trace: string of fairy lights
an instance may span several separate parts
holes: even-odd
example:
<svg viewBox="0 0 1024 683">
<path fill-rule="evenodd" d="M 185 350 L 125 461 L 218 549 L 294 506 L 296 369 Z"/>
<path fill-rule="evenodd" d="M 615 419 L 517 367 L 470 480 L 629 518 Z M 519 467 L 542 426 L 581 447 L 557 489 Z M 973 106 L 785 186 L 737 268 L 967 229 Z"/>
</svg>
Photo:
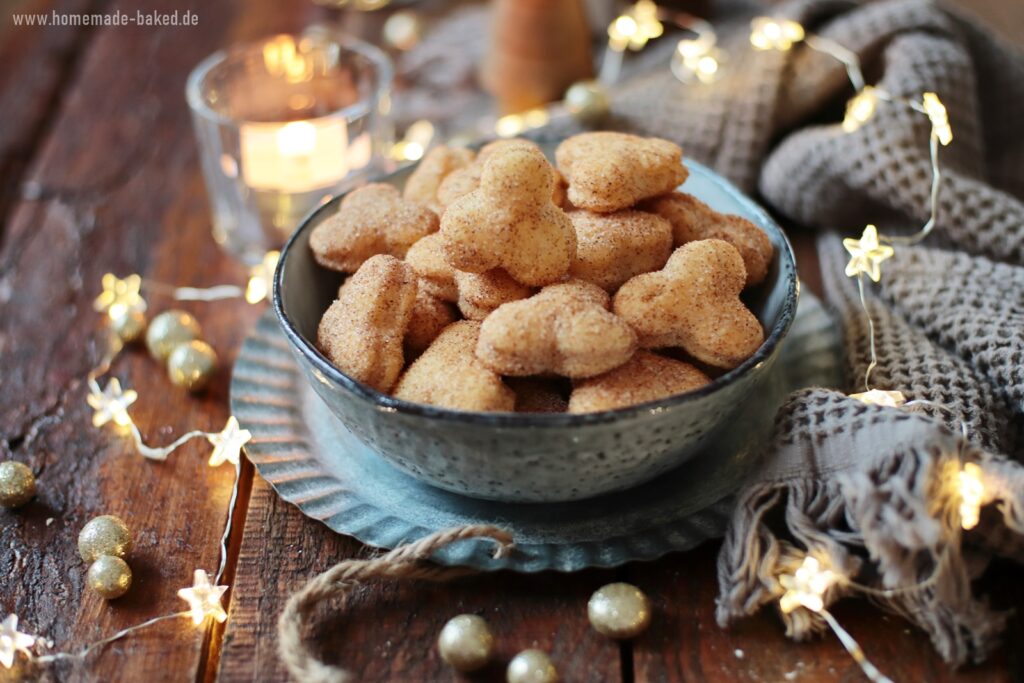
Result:
<svg viewBox="0 0 1024 683">
<path fill-rule="evenodd" d="M 20 654 L 28 664 L 42 665 L 63 660 L 83 660 L 98 649 L 162 622 L 188 617 L 197 628 L 212 622 L 223 623 L 228 618 L 222 600 L 229 587 L 221 584 L 228 564 L 228 543 L 239 489 L 242 449 L 251 438 L 251 433 L 241 428 L 235 416 L 229 417 L 224 428 L 219 432 L 189 431 L 165 446 L 153 446 L 145 443 L 139 428 L 130 415 L 129 408 L 139 399 L 136 390 L 123 388 L 116 377 L 110 378 L 102 388 L 99 380 L 109 373 L 114 362 L 126 344 L 136 340 L 141 331 L 137 324 L 128 322 L 141 318 L 144 328 L 147 303 L 142 294 L 143 289 L 166 295 L 178 301 L 215 301 L 240 298 L 255 305 L 267 297 L 279 252 L 267 252 L 261 263 L 251 268 L 246 286 L 223 285 L 206 288 L 177 287 L 142 279 L 137 273 L 121 278 L 109 273 L 101 278 L 102 291 L 94 302 L 94 309 L 104 317 L 107 348 L 100 361 L 87 375 L 87 402 L 93 410 L 92 423 L 96 429 L 112 429 L 116 434 L 129 436 L 136 452 L 148 460 L 163 461 L 185 444 L 195 439 L 205 439 L 212 447 L 208 462 L 210 468 L 229 464 L 235 469 L 224 528 L 220 541 L 218 566 L 212 578 L 205 569 L 194 569 L 191 585 L 179 589 L 176 594 L 187 604 L 187 609 L 158 616 L 123 629 L 72 652 L 41 652 L 53 647 L 52 642 L 43 637 L 19 631 L 19 617 L 9 614 L 0 624 L 0 666 L 9 669 L 14 667 Z"/>
<path fill-rule="evenodd" d="M 227 563 L 227 543 L 239 485 L 240 451 L 251 436 L 232 415 L 221 432 L 190 431 L 164 447 L 147 445 L 128 411 L 138 398 L 136 391 L 123 388 L 116 377 L 100 385 L 128 338 L 138 333 L 138 322 L 147 308 L 142 288 L 183 301 L 211 301 L 240 298 L 255 304 L 266 298 L 278 254 L 270 251 L 262 263 L 252 268 L 246 288 L 230 285 L 207 288 L 175 287 L 131 275 L 123 279 L 106 274 L 95 307 L 117 333 L 99 364 L 88 374 L 88 398 L 95 428 L 111 428 L 131 437 L 135 450 L 146 459 L 163 460 L 192 439 L 206 439 L 213 447 L 209 462 L 213 468 L 229 462 L 236 469 L 224 532 L 221 538 L 219 566 L 212 580 L 204 569 L 195 569 L 192 585 L 177 592 L 189 609 L 156 617 L 117 632 L 78 651 L 37 654 L 37 650 L 52 646 L 46 639 L 18 631 L 18 616 L 11 614 L 0 625 L 0 665 L 11 669 L 19 653 L 39 664 L 62 659 L 83 659 L 98 648 L 164 621 L 188 616 L 196 626 L 228 618 L 221 601 L 229 586 L 220 585 Z M 882 276 L 881 264 L 894 255 L 896 247 L 916 244 L 927 238 L 936 225 L 941 185 L 939 150 L 953 140 L 947 111 L 936 93 L 928 92 L 913 100 L 866 83 L 857 55 L 832 39 L 806 32 L 800 23 L 784 18 L 758 17 L 751 22 L 750 44 L 754 49 L 787 51 L 800 44 L 842 63 L 855 94 L 848 102 L 840 129 L 849 134 L 867 124 L 880 106 L 901 106 L 926 117 L 930 124 L 929 146 L 931 170 L 930 213 L 924 226 L 907 236 L 879 233 L 875 225 L 867 225 L 859 237 L 842 240 L 850 258 L 844 274 L 856 278 L 860 302 L 868 324 L 869 361 L 863 377 L 864 391 L 849 395 L 865 403 L 897 408 L 929 407 L 952 414 L 948 408 L 926 400 L 907 401 L 902 391 L 877 389 L 870 380 L 878 364 L 874 322 L 867 302 L 865 278 L 877 283 Z M 553 116 L 567 114 L 585 120 L 608 109 L 606 87 L 617 81 L 626 52 L 642 50 L 648 42 L 664 34 L 664 20 L 689 33 L 677 42 L 669 67 L 679 81 L 711 84 L 721 76 L 725 56 L 709 23 L 689 15 L 667 12 L 649 0 L 639 0 L 609 25 L 606 52 L 597 81 L 574 84 L 563 102 L 496 119 L 493 131 L 508 138 L 550 123 Z M 914 586 L 881 590 L 857 584 L 829 563 L 827 556 L 810 547 L 794 570 L 777 576 L 781 592 L 778 605 L 785 614 L 801 608 L 821 616 L 868 678 L 876 683 L 892 683 L 867 658 L 858 644 L 826 609 L 825 594 L 836 587 L 885 598 L 929 587 L 937 574 Z M 959 523 L 965 531 L 977 525 L 985 494 L 983 468 L 962 458 L 960 468 L 950 482 L 957 495 Z M 434 128 L 428 121 L 414 123 L 390 153 L 396 160 L 411 161 L 421 158 L 434 137 Z M 959 421 L 964 442 L 968 436 L 966 423 Z"/>
</svg>

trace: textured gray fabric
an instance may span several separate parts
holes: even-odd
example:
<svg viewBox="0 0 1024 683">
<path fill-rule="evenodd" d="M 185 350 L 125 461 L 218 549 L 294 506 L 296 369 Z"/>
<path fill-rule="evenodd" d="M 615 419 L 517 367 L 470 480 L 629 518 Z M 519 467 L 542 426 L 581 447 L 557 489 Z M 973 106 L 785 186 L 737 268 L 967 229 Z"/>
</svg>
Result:
<svg viewBox="0 0 1024 683">
<path fill-rule="evenodd" d="M 969 551 L 973 546 L 1022 558 L 1024 471 L 1019 464 L 1024 407 L 1024 90 L 1024 58 L 970 24 L 923 0 L 856 4 L 803 0 L 778 6 L 776 12 L 858 53 L 868 82 L 917 101 L 926 90 L 938 93 L 948 110 L 955 141 L 940 154 L 944 174 L 938 220 L 932 236 L 920 246 L 897 246 L 895 257 L 883 263 L 880 284 L 867 283 L 867 305 L 874 323 L 878 363 L 871 380 L 874 388 L 901 390 L 908 398 L 942 405 L 895 409 L 866 405 L 834 390 L 812 389 L 793 394 L 779 415 L 773 439 L 739 499 L 735 516 L 720 556 L 718 618 L 723 625 L 777 601 L 783 592 L 777 576 L 796 567 L 807 551 L 819 556 L 857 583 L 900 590 L 877 601 L 905 615 L 928 632 L 941 655 L 954 664 L 983 658 L 996 642 L 1006 620 L 971 592 Z M 616 126 L 678 140 L 688 155 L 711 165 L 748 191 L 756 191 L 785 224 L 823 230 L 818 245 L 827 299 L 842 327 L 848 392 L 861 391 L 869 354 L 868 322 L 854 281 L 842 273 L 848 257 L 838 235 L 858 237 L 868 222 L 889 234 L 913 233 L 929 218 L 929 120 L 904 108 L 881 102 L 870 122 L 851 134 L 840 129 L 845 101 L 854 94 L 839 62 L 799 45 L 789 52 L 756 52 L 746 47 L 747 19 L 719 26 L 730 55 L 729 73 L 715 86 L 681 85 L 663 71 L 631 82 L 612 101 Z M 980 526 L 966 533 L 959 529 L 957 475 L 962 460 L 980 463 L 985 473 L 987 511 Z M 823 621 L 804 609 L 783 616 L 791 636 L 801 639 L 825 627 Z M 842 583 L 826 596 L 827 602 L 856 591 Z M 966 441 L 958 431 L 961 419 L 968 427 Z"/>
</svg>

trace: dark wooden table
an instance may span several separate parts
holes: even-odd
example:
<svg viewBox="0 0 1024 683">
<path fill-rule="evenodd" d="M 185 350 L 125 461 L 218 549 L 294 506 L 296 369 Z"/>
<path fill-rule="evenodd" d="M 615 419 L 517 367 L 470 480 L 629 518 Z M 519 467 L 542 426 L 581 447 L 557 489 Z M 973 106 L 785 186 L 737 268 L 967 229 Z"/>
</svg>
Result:
<svg viewBox="0 0 1024 683">
<path fill-rule="evenodd" d="M 244 270 L 222 254 L 210 239 L 209 214 L 183 91 L 186 74 L 201 58 L 229 42 L 300 28 L 323 12 L 305 0 L 0 0 L 4 24 L 0 28 L 0 457 L 28 463 L 38 475 L 39 497 L 18 513 L 0 512 L 0 615 L 17 612 L 25 629 L 51 638 L 60 650 L 74 649 L 131 624 L 182 608 L 175 591 L 189 582 L 194 567 L 215 568 L 231 483 L 230 470 L 206 467 L 206 445 L 194 442 L 161 464 L 143 461 L 126 442 L 91 426 L 84 377 L 98 357 L 90 342 L 99 320 L 90 307 L 103 272 L 138 273 L 160 281 L 195 286 L 244 281 Z M 833 637 L 802 645 L 786 641 L 776 615 L 767 612 L 725 632 L 713 621 L 716 543 L 688 553 L 612 571 L 522 576 L 506 573 L 482 576 L 443 586 L 369 584 L 357 591 L 342 618 L 326 624 L 318 638 L 327 659 L 343 662 L 369 681 L 452 680 L 432 645 L 444 620 L 461 611 L 484 614 L 496 630 L 500 662 L 531 645 L 550 651 L 566 681 L 857 681 L 861 674 Z M 227 582 L 232 585 L 228 623 L 203 632 L 183 620 L 168 622 L 97 653 L 83 666 L 60 665 L 49 670 L 56 680 L 137 681 L 189 680 L 274 681 L 286 679 L 276 655 L 275 622 L 286 597 L 311 576 L 343 558 L 369 555 L 357 541 L 334 535 L 280 500 L 246 464 L 232 530 Z M 988 664 L 953 673 L 934 654 L 925 636 L 897 617 L 883 616 L 864 603 L 848 602 L 835 611 L 881 669 L 898 681 L 1019 681 L 1024 674 L 1018 647 L 1000 651 Z M 145 352 L 132 351 L 119 358 L 113 372 L 140 392 L 133 414 L 148 442 L 165 443 L 191 428 L 219 429 L 227 417 L 228 369 L 200 399 L 175 391 Z M 84 588 L 85 567 L 76 552 L 75 537 L 86 520 L 103 513 L 120 514 L 136 532 L 135 585 L 126 597 L 109 605 Z M 597 636 L 587 625 L 584 604 L 592 591 L 613 578 L 635 582 L 650 594 L 656 609 L 655 625 L 635 643 L 621 646 Z M 196 27 L 37 28 L 13 27 L 11 12 L 97 12 L 194 10 L 200 18 Z M 229 368 L 239 345 L 262 309 L 232 302 L 188 306 Z M 1024 5 L 989 0 L 972 8 L 997 20 L 999 30 L 1024 43 Z M 1009 567 L 997 567 L 982 583 L 999 604 L 1024 608 L 1024 596 Z M 802 271 L 813 287 L 816 265 L 810 240 L 797 235 Z M 503 680 L 498 664 L 476 680 Z M 1019 621 L 1007 636 L 1020 644 Z M 172 304 L 155 298 L 150 303 L 157 311 Z"/>
</svg>

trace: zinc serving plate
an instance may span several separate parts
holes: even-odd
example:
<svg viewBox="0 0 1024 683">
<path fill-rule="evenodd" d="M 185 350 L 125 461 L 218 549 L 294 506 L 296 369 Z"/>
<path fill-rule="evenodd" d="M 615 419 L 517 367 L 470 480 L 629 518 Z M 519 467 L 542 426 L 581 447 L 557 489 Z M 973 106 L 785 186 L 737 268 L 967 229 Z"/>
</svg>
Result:
<svg viewBox="0 0 1024 683">
<path fill-rule="evenodd" d="M 735 456 L 708 448 L 722 431 L 736 431 L 739 412 L 760 399 L 796 312 L 798 289 L 794 257 L 787 239 L 767 213 L 721 177 L 698 163 L 687 161 L 690 174 L 682 188 L 721 211 L 742 215 L 763 229 L 773 243 L 775 255 L 765 282 L 744 294 L 744 300 L 764 326 L 766 341 L 750 359 L 696 391 L 628 408 L 589 414 L 505 414 L 460 412 L 399 400 L 359 383 L 336 369 L 315 346 L 319 319 L 335 297 L 342 276 L 317 266 L 309 249 L 309 235 L 320 222 L 337 211 L 342 197 L 335 198 L 316 211 L 301 225 L 283 249 L 273 285 L 274 308 L 289 348 L 308 383 L 352 440 L 422 482 L 464 496 L 515 503 L 568 502 L 635 487 L 694 459 L 727 459 Z M 412 170 L 406 169 L 383 180 L 401 187 Z M 541 146 L 550 157 L 554 143 Z"/>
<path fill-rule="evenodd" d="M 482 540 L 464 541 L 444 549 L 434 556 L 439 562 L 483 569 L 509 569 L 528 572 L 547 570 L 572 571 L 595 566 L 615 566 L 634 560 L 651 560 L 673 551 L 683 551 L 723 534 L 732 508 L 732 497 L 767 439 L 775 411 L 790 391 L 809 386 L 838 386 L 838 333 L 832 320 L 814 297 L 804 292 L 792 330 L 783 343 L 778 361 L 757 395 L 734 414 L 733 427 L 709 442 L 702 454 L 651 482 L 627 490 L 570 503 L 516 504 L 475 499 L 439 489 L 404 473 L 366 446 L 340 423 L 306 381 L 272 312 L 267 312 L 247 339 L 234 366 L 231 388 L 231 411 L 254 436 L 245 451 L 261 475 L 287 501 L 336 532 L 352 536 L 374 547 L 391 548 L 441 529 L 464 524 L 496 524 L 512 531 L 517 548 L 503 559 L 492 559 L 493 544 Z"/>
</svg>

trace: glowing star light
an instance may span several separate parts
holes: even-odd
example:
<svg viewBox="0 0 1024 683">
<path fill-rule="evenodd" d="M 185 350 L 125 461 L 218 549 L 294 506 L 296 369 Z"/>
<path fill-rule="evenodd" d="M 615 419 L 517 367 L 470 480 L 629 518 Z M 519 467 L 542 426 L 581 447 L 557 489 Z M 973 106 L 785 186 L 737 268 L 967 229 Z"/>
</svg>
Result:
<svg viewBox="0 0 1024 683">
<path fill-rule="evenodd" d="M 635 5 L 614 20 L 608 30 L 609 46 L 613 51 L 621 52 L 627 48 L 634 51 L 642 49 L 649 40 L 659 37 L 663 34 L 664 28 L 658 17 L 657 5 L 650 0 L 639 0 Z"/>
<path fill-rule="evenodd" d="M 876 90 L 871 86 L 865 86 L 860 92 L 848 101 L 842 126 L 843 131 L 849 133 L 857 130 L 872 117 L 877 107 L 878 97 Z"/>
<path fill-rule="evenodd" d="M 142 312 L 146 311 L 146 303 L 140 293 L 142 281 L 139 275 L 133 274 L 121 279 L 110 273 L 105 273 L 101 281 L 103 291 L 94 301 L 94 309 L 101 313 L 105 312 L 112 319 L 116 319 L 134 310 Z"/>
<path fill-rule="evenodd" d="M 845 269 L 845 274 L 851 278 L 861 273 L 867 274 L 875 282 L 880 281 L 880 263 L 894 255 L 893 247 L 879 243 L 876 226 L 868 224 L 865 229 L 860 239 L 847 238 L 843 240 L 843 246 L 850 253 L 851 258 Z"/>
<path fill-rule="evenodd" d="M 31 658 L 32 654 L 30 649 L 35 645 L 36 637 L 17 631 L 18 617 L 11 613 L 0 625 L 0 665 L 8 669 L 13 667 L 16 655 L 19 651 Z"/>
<path fill-rule="evenodd" d="M 221 604 L 221 598 L 229 587 L 212 585 L 206 572 L 200 568 L 194 571 L 194 582 L 192 587 L 180 589 L 177 593 L 179 597 L 187 602 L 189 606 L 189 612 L 193 622 L 197 626 L 203 623 L 209 616 L 222 623 L 227 619 L 227 615 Z"/>
<path fill-rule="evenodd" d="M 238 465 L 242 447 L 252 439 L 251 431 L 239 429 L 239 424 L 235 416 L 230 416 L 224 429 L 219 434 L 211 434 L 207 436 L 208 441 L 213 445 L 214 449 L 209 460 L 209 466 L 215 467 L 227 462 L 233 465 Z"/>
<path fill-rule="evenodd" d="M 245 298 L 248 303 L 255 304 L 265 299 L 271 288 L 271 283 L 280 255 L 279 251 L 268 251 L 260 264 L 253 266 L 250 270 L 250 274 L 245 293 Z"/>
<path fill-rule="evenodd" d="M 968 530 L 977 526 L 980 518 L 980 508 L 983 502 L 984 488 L 982 481 L 982 470 L 976 463 L 966 463 L 958 473 L 958 487 L 961 501 L 959 510 L 962 528 Z"/>
<path fill-rule="evenodd" d="M 101 427 L 111 421 L 118 426 L 125 427 L 131 424 L 131 419 L 127 412 L 128 407 L 136 401 L 138 396 L 136 391 L 132 390 L 123 391 L 118 378 L 112 378 L 101 392 L 91 391 L 87 398 L 88 404 L 95 410 L 92 421 L 95 427 Z"/>
<path fill-rule="evenodd" d="M 820 562 L 816 557 L 806 556 L 801 566 L 792 574 L 784 574 L 779 577 L 779 582 L 786 591 L 780 599 L 780 606 L 783 612 L 788 614 L 800 606 L 815 612 L 820 612 L 824 607 L 824 601 L 823 597 L 826 591 L 839 580 L 839 575 L 830 569 L 822 567 Z"/>
<path fill-rule="evenodd" d="M 889 391 L 874 389 L 865 392 L 850 394 L 849 397 L 869 405 L 877 405 L 887 407 L 898 408 L 906 403 L 906 399 L 903 393 L 899 391 Z"/>
<path fill-rule="evenodd" d="M 946 108 L 939 99 L 936 93 L 930 92 L 923 93 L 922 102 L 924 109 L 930 120 L 933 133 L 943 146 L 949 145 L 953 138 Z"/>
<path fill-rule="evenodd" d="M 805 36 L 804 28 L 798 23 L 787 19 L 775 19 L 767 17 L 759 17 L 752 20 L 751 27 L 750 43 L 757 50 L 771 50 L 788 51 L 795 44 L 802 41 Z"/>
</svg>

